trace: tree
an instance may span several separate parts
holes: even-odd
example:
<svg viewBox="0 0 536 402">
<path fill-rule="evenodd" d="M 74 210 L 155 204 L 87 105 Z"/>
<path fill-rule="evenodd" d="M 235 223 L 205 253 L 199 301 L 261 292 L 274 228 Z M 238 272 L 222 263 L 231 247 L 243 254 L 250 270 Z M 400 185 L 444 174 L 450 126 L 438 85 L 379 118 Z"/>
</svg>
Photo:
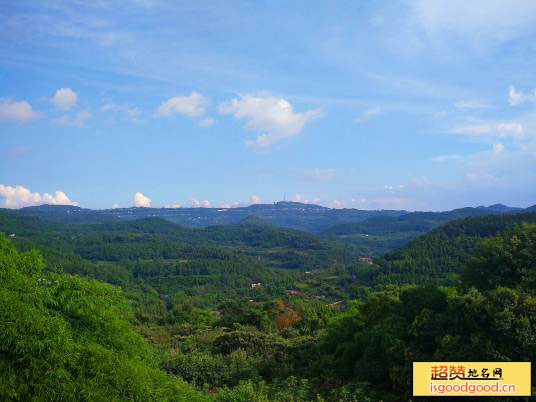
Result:
<svg viewBox="0 0 536 402">
<path fill-rule="evenodd" d="M 474 287 L 481 290 L 489 290 L 500 286 L 519 289 L 533 294 L 536 289 L 536 224 L 522 223 L 496 236 L 485 240 L 477 250 L 475 254 L 463 268 L 461 277 L 465 287 Z"/>
<path fill-rule="evenodd" d="M 160 370 L 156 353 L 133 328 L 128 320 L 131 315 L 127 302 L 118 288 L 93 280 L 62 274 L 43 272 L 44 261 L 37 252 L 18 253 L 4 235 L 0 234 L 0 400 L 56 400 L 61 401 L 96 400 L 133 400 L 137 401 L 154 400 L 200 400 L 199 394 L 181 380 L 170 377 Z"/>
</svg>

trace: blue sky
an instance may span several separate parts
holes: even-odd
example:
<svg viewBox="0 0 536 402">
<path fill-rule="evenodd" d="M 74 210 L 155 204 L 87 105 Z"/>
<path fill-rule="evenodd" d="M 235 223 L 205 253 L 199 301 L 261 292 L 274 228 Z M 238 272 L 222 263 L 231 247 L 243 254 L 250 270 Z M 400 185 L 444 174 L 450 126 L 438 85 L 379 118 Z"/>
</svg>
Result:
<svg viewBox="0 0 536 402">
<path fill-rule="evenodd" d="M 289 199 L 340 208 L 438 210 L 500 202 L 523 207 L 536 203 L 536 2 L 528 0 L 315 1 L 147 1 L 2 1 L 0 13 L 0 206 L 13 208 L 44 203 L 73 203 L 90 208 L 141 206 L 232 206 Z"/>
</svg>

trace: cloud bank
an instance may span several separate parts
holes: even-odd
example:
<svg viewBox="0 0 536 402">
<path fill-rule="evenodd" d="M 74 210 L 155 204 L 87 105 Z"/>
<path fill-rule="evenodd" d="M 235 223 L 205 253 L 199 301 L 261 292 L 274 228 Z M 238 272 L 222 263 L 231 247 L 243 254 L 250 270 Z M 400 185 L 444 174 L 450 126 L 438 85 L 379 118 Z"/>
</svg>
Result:
<svg viewBox="0 0 536 402">
<path fill-rule="evenodd" d="M 211 204 L 210 201 L 206 200 L 203 200 L 191 199 L 191 207 L 196 208 L 211 208 Z"/>
<path fill-rule="evenodd" d="M 137 207 L 150 207 L 151 205 L 151 199 L 140 192 L 136 192 L 134 196 L 134 200 L 136 208 Z"/>
<path fill-rule="evenodd" d="M 80 204 L 70 199 L 63 191 L 57 191 L 52 195 L 48 193 L 41 194 L 37 192 L 33 192 L 24 186 L 17 186 L 13 187 L 8 185 L 0 184 L 0 198 L 3 198 L 3 206 L 10 208 L 19 208 L 28 206 L 32 206 L 44 204 L 59 205 L 72 205 L 77 206 Z"/>
</svg>

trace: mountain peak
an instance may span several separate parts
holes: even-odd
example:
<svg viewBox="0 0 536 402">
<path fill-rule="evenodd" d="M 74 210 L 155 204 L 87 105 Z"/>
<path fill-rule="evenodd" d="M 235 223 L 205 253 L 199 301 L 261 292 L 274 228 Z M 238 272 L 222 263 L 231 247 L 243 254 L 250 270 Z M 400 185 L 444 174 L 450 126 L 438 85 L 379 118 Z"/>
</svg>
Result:
<svg viewBox="0 0 536 402">
<path fill-rule="evenodd" d="M 507 212 L 518 211 L 522 209 L 520 208 L 514 207 L 510 207 L 501 203 L 496 203 L 498 204 L 494 204 L 487 207 L 481 206 L 477 208 L 482 209 L 484 209 L 497 212 Z"/>
</svg>

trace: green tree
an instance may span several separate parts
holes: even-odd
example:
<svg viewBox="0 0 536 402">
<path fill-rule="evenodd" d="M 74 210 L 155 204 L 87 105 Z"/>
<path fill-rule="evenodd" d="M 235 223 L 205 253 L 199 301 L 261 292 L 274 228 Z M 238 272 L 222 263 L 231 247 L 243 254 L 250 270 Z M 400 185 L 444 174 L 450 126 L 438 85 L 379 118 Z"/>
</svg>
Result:
<svg viewBox="0 0 536 402">
<path fill-rule="evenodd" d="M 489 290 L 500 286 L 519 289 L 533 293 L 536 289 L 536 224 L 522 223 L 494 237 L 485 240 L 477 250 L 475 254 L 468 262 L 462 270 L 462 282 L 467 287 L 474 287 L 481 290 Z"/>
<path fill-rule="evenodd" d="M 93 280 L 62 274 L 43 272 L 44 262 L 37 252 L 18 253 L 4 235 L 0 234 L 0 400 L 39 401 L 43 400 L 60 401 L 90 401 L 113 400 L 137 401 L 158 400 L 200 400 L 201 396 L 181 380 L 170 377 L 158 369 L 158 360 L 154 351 L 134 329 L 129 322 L 130 312 L 126 301 L 118 288 Z"/>
</svg>

